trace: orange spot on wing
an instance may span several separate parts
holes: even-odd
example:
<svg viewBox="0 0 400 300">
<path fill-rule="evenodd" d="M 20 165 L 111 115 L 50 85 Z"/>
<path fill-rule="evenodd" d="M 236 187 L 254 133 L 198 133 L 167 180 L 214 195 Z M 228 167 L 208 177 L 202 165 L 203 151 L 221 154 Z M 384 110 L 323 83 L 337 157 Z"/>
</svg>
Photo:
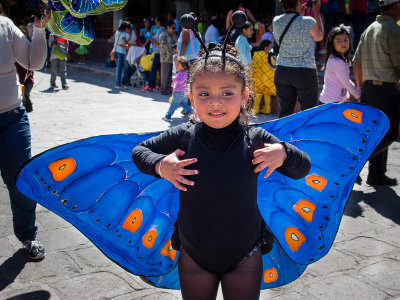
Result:
<svg viewBox="0 0 400 300">
<path fill-rule="evenodd" d="M 143 245 L 148 248 L 151 249 L 154 245 L 156 241 L 157 235 L 157 234 L 156 230 L 152 229 L 151 229 L 143 236 L 142 241 Z"/>
<path fill-rule="evenodd" d="M 76 163 L 74 159 L 72 158 L 64 158 L 53 162 L 48 165 L 48 168 L 52 174 L 54 180 L 57 181 L 61 181 L 63 180 L 75 171 L 76 167 Z"/>
<path fill-rule="evenodd" d="M 362 112 L 358 110 L 352 109 L 348 109 L 344 111 L 343 112 L 343 116 L 347 119 L 353 122 L 358 123 L 362 123 Z"/>
<path fill-rule="evenodd" d="M 276 281 L 278 278 L 278 273 L 276 269 L 274 268 L 270 268 L 272 269 L 266 269 L 264 272 L 264 282 L 266 283 L 270 283 Z"/>
<path fill-rule="evenodd" d="M 316 205 L 310 201 L 308 200 L 300 200 L 300 201 L 296 203 L 293 207 L 296 212 L 305 220 L 308 222 L 312 222 L 314 212 L 316 208 Z"/>
<path fill-rule="evenodd" d="M 327 183 L 327 179 L 323 177 L 316 175 L 310 175 L 306 177 L 306 181 L 307 185 L 319 191 L 321 191 L 325 188 Z"/>
<path fill-rule="evenodd" d="M 169 257 L 174 261 L 175 261 L 177 251 L 173 249 L 171 244 L 171 240 L 172 239 L 168 240 L 162 249 L 161 248 L 160 254 L 164 256 Z"/>
<path fill-rule="evenodd" d="M 297 252 L 299 248 L 306 240 L 305 236 L 295 227 L 288 227 L 285 231 L 285 239 L 291 249 L 295 252 Z"/>
<path fill-rule="evenodd" d="M 125 229 L 133 233 L 134 233 L 140 228 L 142 221 L 143 218 L 142 213 L 140 209 L 135 209 L 135 210 L 131 212 L 125 220 L 122 226 Z"/>
</svg>

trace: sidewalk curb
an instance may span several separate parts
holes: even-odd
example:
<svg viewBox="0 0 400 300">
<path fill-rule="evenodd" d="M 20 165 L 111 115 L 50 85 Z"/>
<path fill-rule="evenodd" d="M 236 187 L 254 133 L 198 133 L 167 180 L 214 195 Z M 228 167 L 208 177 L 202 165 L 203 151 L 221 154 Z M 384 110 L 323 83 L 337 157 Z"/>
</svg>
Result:
<svg viewBox="0 0 400 300">
<path fill-rule="evenodd" d="M 102 76 L 113 77 L 115 76 L 115 69 L 113 68 L 108 68 L 111 70 L 102 70 L 97 68 L 96 65 L 88 64 L 83 65 L 79 65 L 75 63 L 69 63 L 68 62 L 67 67 L 75 70 L 87 72 Z"/>
</svg>

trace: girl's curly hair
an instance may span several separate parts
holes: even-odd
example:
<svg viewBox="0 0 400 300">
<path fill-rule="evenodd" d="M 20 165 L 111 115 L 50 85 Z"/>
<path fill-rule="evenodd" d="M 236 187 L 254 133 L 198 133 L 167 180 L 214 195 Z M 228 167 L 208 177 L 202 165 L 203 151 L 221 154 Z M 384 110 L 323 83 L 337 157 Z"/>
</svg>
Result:
<svg viewBox="0 0 400 300">
<path fill-rule="evenodd" d="M 190 65 L 187 84 L 187 93 L 191 92 L 193 83 L 197 75 L 207 72 L 218 73 L 223 73 L 237 75 L 239 80 L 243 83 L 243 90 L 247 87 L 250 89 L 249 98 L 245 106 L 240 108 L 240 122 L 248 125 L 249 117 L 255 114 L 253 113 L 254 98 L 253 85 L 250 74 L 250 67 L 245 65 L 238 60 L 238 50 L 230 45 L 227 45 L 226 52 L 225 67 L 222 60 L 222 53 L 223 47 L 214 43 L 210 43 L 208 46 L 209 56 L 205 60 L 205 52 L 203 48 L 199 53 L 198 58 Z"/>
</svg>

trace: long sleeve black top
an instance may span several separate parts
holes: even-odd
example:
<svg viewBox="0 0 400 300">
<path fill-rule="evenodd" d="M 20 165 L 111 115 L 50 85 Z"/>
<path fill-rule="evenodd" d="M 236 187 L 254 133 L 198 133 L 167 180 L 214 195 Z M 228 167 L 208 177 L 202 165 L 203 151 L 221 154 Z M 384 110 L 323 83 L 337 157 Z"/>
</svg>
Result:
<svg viewBox="0 0 400 300">
<path fill-rule="evenodd" d="M 196 263 L 205 269 L 217 273 L 222 273 L 233 269 L 253 248 L 263 234 L 262 219 L 257 203 L 257 176 L 254 172 L 255 167 L 251 162 L 254 151 L 263 147 L 265 143 L 280 143 L 278 139 L 263 129 L 239 124 L 238 119 L 224 129 L 214 129 L 202 123 L 195 124 L 187 123 L 173 128 L 136 146 L 133 152 L 133 159 L 139 170 L 147 174 L 158 176 L 155 171 L 155 165 L 160 159 L 178 149 L 185 151 L 185 155 L 182 159 L 197 157 L 197 163 L 187 166 L 188 169 L 197 169 L 199 173 L 189 178 L 195 182 L 195 186 L 188 186 L 186 192 L 180 192 L 180 205 L 177 222 L 179 230 L 179 237 L 181 245 Z M 283 165 L 275 170 L 294 179 L 303 178 L 310 170 L 310 161 L 308 155 L 290 144 L 283 143 L 286 149 L 287 157 Z"/>
</svg>

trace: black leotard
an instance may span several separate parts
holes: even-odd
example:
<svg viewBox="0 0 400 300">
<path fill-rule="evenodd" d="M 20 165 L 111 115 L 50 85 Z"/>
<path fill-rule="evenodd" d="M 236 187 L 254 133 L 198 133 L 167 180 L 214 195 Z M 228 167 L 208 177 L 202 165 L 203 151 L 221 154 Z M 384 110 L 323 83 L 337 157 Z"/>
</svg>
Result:
<svg viewBox="0 0 400 300">
<path fill-rule="evenodd" d="M 173 128 L 138 145 L 133 152 L 133 159 L 139 169 L 144 173 L 158 176 L 155 172 L 155 165 L 158 160 L 179 148 L 186 152 L 184 158 L 196 157 L 198 162 L 186 167 L 190 169 L 197 169 L 200 173 L 189 178 L 195 182 L 195 186 L 188 186 L 186 192 L 180 192 L 180 206 L 177 221 L 180 243 L 193 260 L 204 269 L 217 273 L 223 273 L 232 269 L 253 249 L 259 239 L 265 232 L 262 225 L 262 220 L 257 203 L 257 176 L 254 172 L 255 165 L 251 163 L 254 151 L 263 147 L 265 143 L 279 143 L 278 139 L 262 129 L 239 124 L 237 119 L 232 124 L 222 129 L 213 129 L 202 123 L 197 124 L 187 123 Z M 310 166 L 308 155 L 289 144 L 284 143 L 287 153 L 287 159 L 277 171 L 294 179 L 301 178 L 308 173 Z"/>
</svg>

